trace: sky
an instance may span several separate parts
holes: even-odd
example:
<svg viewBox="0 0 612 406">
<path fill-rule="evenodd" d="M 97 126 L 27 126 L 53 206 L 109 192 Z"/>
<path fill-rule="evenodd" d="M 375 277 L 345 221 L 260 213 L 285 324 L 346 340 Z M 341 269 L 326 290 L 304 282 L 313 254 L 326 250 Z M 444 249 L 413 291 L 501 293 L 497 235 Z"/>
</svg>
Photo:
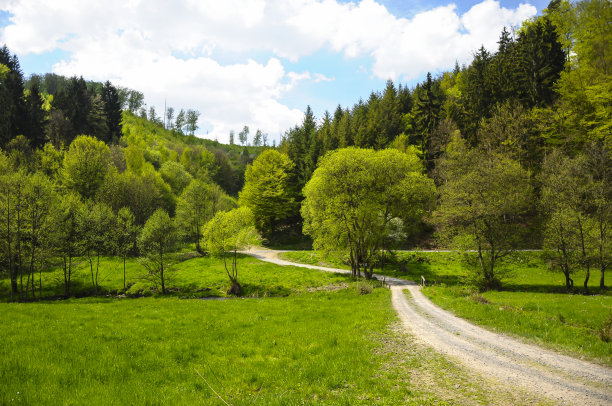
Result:
<svg viewBox="0 0 612 406">
<path fill-rule="evenodd" d="M 450 2 L 443 0 L 364 0 L 358 1 L 322 0 L 45 0 L 0 0 L 0 44 L 5 44 L 18 56 L 25 75 L 53 72 L 65 76 L 83 76 L 86 80 L 106 81 L 143 92 L 148 106 L 155 106 L 157 113 L 163 112 L 164 104 L 179 109 L 197 109 L 200 113 L 197 135 L 227 143 L 231 129 L 237 133 L 247 124 L 253 132 L 259 128 L 277 142 L 285 131 L 301 122 L 306 106 L 310 105 L 319 119 L 327 109 L 332 113 L 338 105 L 349 108 L 360 99 L 367 99 L 371 91 L 381 91 L 388 79 L 411 87 L 423 80 L 427 72 L 437 73 L 452 69 L 456 62 L 469 63 L 475 50 L 482 45 L 494 52 L 502 27 L 519 27 L 522 21 L 541 13 L 549 1 L 531 0 L 525 3 L 515 0 L 465 0 Z"/>
</svg>

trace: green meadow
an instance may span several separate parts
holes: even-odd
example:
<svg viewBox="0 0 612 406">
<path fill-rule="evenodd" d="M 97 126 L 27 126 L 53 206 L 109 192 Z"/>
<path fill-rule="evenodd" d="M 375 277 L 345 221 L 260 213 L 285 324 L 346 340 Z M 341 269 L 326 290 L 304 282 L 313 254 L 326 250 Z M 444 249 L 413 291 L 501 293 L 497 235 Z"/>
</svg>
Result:
<svg viewBox="0 0 612 406">
<path fill-rule="evenodd" d="M 572 355 L 612 366 L 612 345 L 610 334 L 612 319 L 612 292 L 598 289 L 599 275 L 592 272 L 589 284 L 590 295 L 581 294 L 585 271 L 574 273 L 575 288 L 570 293 L 566 291 L 562 274 L 549 271 L 540 253 L 536 252 L 520 252 L 506 258 L 499 266 L 505 275 L 501 291 L 479 292 L 468 284 L 471 260 L 469 256 L 453 252 L 397 252 L 388 262 L 379 274 L 419 281 L 422 274 L 425 278 L 428 286 L 422 292 L 435 303 L 461 317 L 492 330 L 520 337 L 530 342 Z M 348 268 L 340 259 L 331 257 L 323 259 L 311 251 L 280 253 L 284 259 L 298 262 Z"/>
<path fill-rule="evenodd" d="M 398 322 L 390 303 L 390 292 L 374 283 L 364 290 L 364 282 L 354 282 L 340 275 L 293 267 L 280 267 L 248 257 L 240 257 L 241 279 L 251 298 L 226 298 L 224 292 L 227 287 L 222 262 L 216 259 L 193 258 L 176 264 L 170 295 L 162 296 L 139 278 L 140 271 L 138 262 L 128 261 L 128 279 L 133 296 L 121 294 L 123 282 L 121 261 L 107 257 L 101 262 L 102 292 L 100 296 L 15 303 L 0 303 L 2 322 L 0 326 L 0 404 L 207 404 L 260 405 L 291 404 L 406 404 L 499 403 L 512 394 L 491 390 L 488 383 L 451 363 L 438 354 L 416 343 L 410 336 L 398 329 Z M 43 292 L 53 296 L 62 293 L 56 270 L 49 269 L 43 276 Z M 79 294 L 87 294 L 91 288 L 86 269 L 78 269 L 75 286 Z M 142 284 L 151 297 L 136 294 L 138 284 Z M 195 298 L 202 293 L 209 294 L 207 298 Z M 448 387 L 460 388 L 449 392 Z"/>
</svg>

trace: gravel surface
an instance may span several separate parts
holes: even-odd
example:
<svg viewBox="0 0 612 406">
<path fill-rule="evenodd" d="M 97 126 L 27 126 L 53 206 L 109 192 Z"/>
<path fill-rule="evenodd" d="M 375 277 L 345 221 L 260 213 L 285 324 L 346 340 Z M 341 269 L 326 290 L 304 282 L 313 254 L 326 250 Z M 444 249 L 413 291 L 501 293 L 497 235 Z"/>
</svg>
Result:
<svg viewBox="0 0 612 406">
<path fill-rule="evenodd" d="M 561 404 L 582 405 L 612 405 L 612 369 L 553 352 L 482 328 L 468 322 L 436 306 L 421 293 L 420 287 L 413 282 L 402 279 L 378 276 L 380 280 L 384 278 L 392 293 L 392 303 L 400 318 L 404 327 L 419 340 L 453 359 L 491 379 L 511 387 L 518 387 Z M 278 251 L 266 250 L 252 250 L 249 254 L 262 260 L 285 266 L 289 265 L 331 272 L 351 273 L 347 270 L 295 263 L 277 258 Z"/>
</svg>

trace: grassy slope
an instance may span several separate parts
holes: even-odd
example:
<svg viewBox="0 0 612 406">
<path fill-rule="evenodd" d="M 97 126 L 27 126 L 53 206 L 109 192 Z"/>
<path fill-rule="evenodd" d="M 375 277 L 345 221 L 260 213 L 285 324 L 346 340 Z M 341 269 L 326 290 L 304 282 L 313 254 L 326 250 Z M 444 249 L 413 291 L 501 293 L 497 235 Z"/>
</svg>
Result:
<svg viewBox="0 0 612 406">
<path fill-rule="evenodd" d="M 562 274 L 548 271 L 538 252 L 518 253 L 501 265 L 509 273 L 504 283 L 504 290 L 479 293 L 460 284 L 469 272 L 462 255 L 454 253 L 401 253 L 397 256 L 407 260 L 402 271 L 398 265 L 391 265 L 384 269 L 383 274 L 418 280 L 423 274 L 430 285 L 423 291 L 433 302 L 444 308 L 452 311 L 459 316 L 473 321 L 491 329 L 520 336 L 538 344 L 574 355 L 612 365 L 612 343 L 603 341 L 599 336 L 599 331 L 612 312 L 612 296 L 609 292 L 599 292 L 597 275 L 591 277 L 589 287 L 595 295 L 587 296 L 579 294 L 565 293 Z M 282 254 L 285 259 L 306 263 L 322 263 L 347 268 L 336 259 L 321 261 L 313 252 L 291 252 Z M 573 276 L 576 285 L 580 286 L 585 272 L 579 272 Z"/>
</svg>

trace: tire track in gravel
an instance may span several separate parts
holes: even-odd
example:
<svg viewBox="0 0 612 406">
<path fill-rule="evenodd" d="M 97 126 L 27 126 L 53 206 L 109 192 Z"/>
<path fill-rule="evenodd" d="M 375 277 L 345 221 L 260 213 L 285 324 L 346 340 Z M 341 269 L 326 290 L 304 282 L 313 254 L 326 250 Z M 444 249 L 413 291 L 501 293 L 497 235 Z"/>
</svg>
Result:
<svg viewBox="0 0 612 406">
<path fill-rule="evenodd" d="M 477 371 L 487 378 L 491 378 L 504 385 L 516 386 L 561 404 L 584 405 L 612 405 L 612 369 L 607 367 L 591 363 L 560 354 L 484 329 L 455 316 L 451 313 L 436 306 L 420 292 L 420 287 L 413 282 L 402 279 L 378 276 L 390 287 L 392 294 L 392 303 L 406 329 L 422 342 L 473 370 Z M 250 255 L 262 260 L 285 266 L 293 266 L 347 274 L 348 270 L 294 263 L 277 258 L 278 251 L 249 251 Z M 408 299 L 406 291 L 411 295 Z"/>
</svg>

